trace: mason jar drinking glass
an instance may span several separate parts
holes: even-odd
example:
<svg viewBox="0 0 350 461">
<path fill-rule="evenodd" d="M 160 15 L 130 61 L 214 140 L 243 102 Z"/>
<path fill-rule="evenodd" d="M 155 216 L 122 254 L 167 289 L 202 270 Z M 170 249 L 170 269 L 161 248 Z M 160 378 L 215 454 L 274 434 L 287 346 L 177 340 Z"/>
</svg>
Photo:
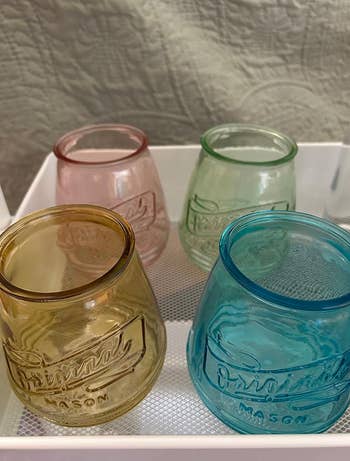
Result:
<svg viewBox="0 0 350 461">
<path fill-rule="evenodd" d="M 297 152 L 297 145 L 292 139 L 271 129 L 252 125 L 236 124 L 226 124 L 209 129 L 201 138 L 201 151 L 189 185 L 179 230 L 181 241 L 186 252 L 195 263 L 205 270 L 210 270 L 217 257 L 219 239 L 223 230 L 231 221 L 240 216 L 254 211 L 267 209 L 274 210 L 295 210 L 295 183 L 294 158 Z"/>
<path fill-rule="evenodd" d="M 56 201 L 57 205 L 82 203 L 99 205 L 115 211 L 125 217 L 132 226 L 135 234 L 137 250 L 144 264 L 151 264 L 161 253 L 166 246 L 169 230 L 169 222 L 163 193 L 157 170 L 148 148 L 148 141 L 144 133 L 135 127 L 117 124 L 103 124 L 81 128 L 67 134 L 57 141 L 53 149 L 57 159 L 57 174 Z"/>
<path fill-rule="evenodd" d="M 119 215 L 109 210 L 88 205 L 49 208 L 24 217 L 6 230 L 0 237 L 0 305 L 2 340 L 7 363 L 9 380 L 16 395 L 33 413 L 56 423 L 69 426 L 83 426 L 99 424 L 110 420 L 126 412 L 140 402 L 150 390 L 162 367 L 166 346 L 165 329 L 151 288 L 134 247 L 134 234 L 128 223 Z"/>
<path fill-rule="evenodd" d="M 261 211 L 240 217 L 226 228 L 220 240 L 220 255 L 210 275 L 188 339 L 187 356 L 190 375 L 201 398 L 211 411 L 227 425 L 242 433 L 310 433 L 325 431 L 345 412 L 350 399 L 350 234 L 330 222 L 303 213 L 276 211 Z"/>
</svg>

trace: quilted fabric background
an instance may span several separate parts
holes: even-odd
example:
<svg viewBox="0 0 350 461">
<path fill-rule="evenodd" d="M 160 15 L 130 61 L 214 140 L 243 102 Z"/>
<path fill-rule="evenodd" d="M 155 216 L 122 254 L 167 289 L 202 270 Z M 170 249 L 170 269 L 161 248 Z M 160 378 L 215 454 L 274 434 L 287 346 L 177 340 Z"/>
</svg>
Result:
<svg viewBox="0 0 350 461">
<path fill-rule="evenodd" d="M 350 122 L 350 0 L 68 0 L 2 0 L 0 4 L 0 127 L 0 180 L 12 210 L 17 206 L 37 169 L 54 142 L 62 133 L 86 124 L 101 122 L 122 122 L 136 125 L 146 131 L 152 144 L 197 142 L 201 132 L 213 125 L 230 121 L 254 122 L 277 128 L 295 137 L 297 141 L 321 141 L 341 139 Z"/>
</svg>

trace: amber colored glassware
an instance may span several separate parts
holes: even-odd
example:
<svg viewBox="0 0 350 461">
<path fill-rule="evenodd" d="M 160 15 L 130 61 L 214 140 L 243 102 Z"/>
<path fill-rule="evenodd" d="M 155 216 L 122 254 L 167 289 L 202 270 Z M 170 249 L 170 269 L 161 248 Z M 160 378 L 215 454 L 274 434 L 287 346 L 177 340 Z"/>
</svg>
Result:
<svg viewBox="0 0 350 461">
<path fill-rule="evenodd" d="M 24 217 L 6 230 L 0 237 L 0 303 L 2 338 L 11 385 L 18 398 L 34 413 L 56 423 L 71 426 L 84 426 L 102 423 L 121 415 L 139 403 L 150 390 L 162 367 L 166 346 L 165 330 L 154 295 L 134 246 L 134 234 L 129 224 L 119 215 L 107 209 L 89 205 L 69 205 L 46 209 Z"/>
<path fill-rule="evenodd" d="M 122 215 L 131 225 L 135 233 L 137 250 L 144 264 L 150 264 L 159 257 L 166 245 L 169 232 L 169 224 L 163 192 L 157 170 L 148 148 L 148 141 L 146 135 L 140 130 L 132 126 L 117 124 L 103 124 L 84 127 L 68 133 L 58 140 L 53 149 L 57 159 L 57 174 L 56 201 L 57 205 L 86 203 L 102 206 L 113 210 Z"/>
</svg>

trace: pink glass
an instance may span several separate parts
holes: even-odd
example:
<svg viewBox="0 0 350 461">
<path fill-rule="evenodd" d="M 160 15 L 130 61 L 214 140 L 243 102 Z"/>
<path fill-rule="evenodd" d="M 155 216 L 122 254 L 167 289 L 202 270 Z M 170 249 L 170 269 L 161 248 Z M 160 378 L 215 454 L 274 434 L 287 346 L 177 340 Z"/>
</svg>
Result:
<svg viewBox="0 0 350 461">
<path fill-rule="evenodd" d="M 157 170 L 149 151 L 147 138 L 143 132 L 131 126 L 115 124 L 105 124 L 85 127 L 69 133 L 60 138 L 53 149 L 57 159 L 57 174 L 56 201 L 58 205 L 83 203 L 98 205 L 111 209 L 125 217 L 132 226 L 135 233 L 137 250 L 144 264 L 150 264 L 160 255 L 166 244 L 169 231 L 169 222 L 165 205 L 164 197 Z"/>
</svg>

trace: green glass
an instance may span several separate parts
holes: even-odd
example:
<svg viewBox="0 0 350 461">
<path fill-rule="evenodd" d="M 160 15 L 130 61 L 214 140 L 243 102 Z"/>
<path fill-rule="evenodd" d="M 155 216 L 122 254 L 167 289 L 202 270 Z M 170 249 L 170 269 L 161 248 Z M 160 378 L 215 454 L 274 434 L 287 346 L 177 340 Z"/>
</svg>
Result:
<svg viewBox="0 0 350 461">
<path fill-rule="evenodd" d="M 229 223 L 240 216 L 259 210 L 295 210 L 295 173 L 294 160 L 298 147 L 292 139 L 274 130 L 253 125 L 239 124 L 226 124 L 209 129 L 200 139 L 202 148 L 195 168 L 192 174 L 185 202 L 179 230 L 181 241 L 186 252 L 195 263 L 205 270 L 210 270 L 218 256 L 218 245 L 221 233 Z"/>
</svg>

